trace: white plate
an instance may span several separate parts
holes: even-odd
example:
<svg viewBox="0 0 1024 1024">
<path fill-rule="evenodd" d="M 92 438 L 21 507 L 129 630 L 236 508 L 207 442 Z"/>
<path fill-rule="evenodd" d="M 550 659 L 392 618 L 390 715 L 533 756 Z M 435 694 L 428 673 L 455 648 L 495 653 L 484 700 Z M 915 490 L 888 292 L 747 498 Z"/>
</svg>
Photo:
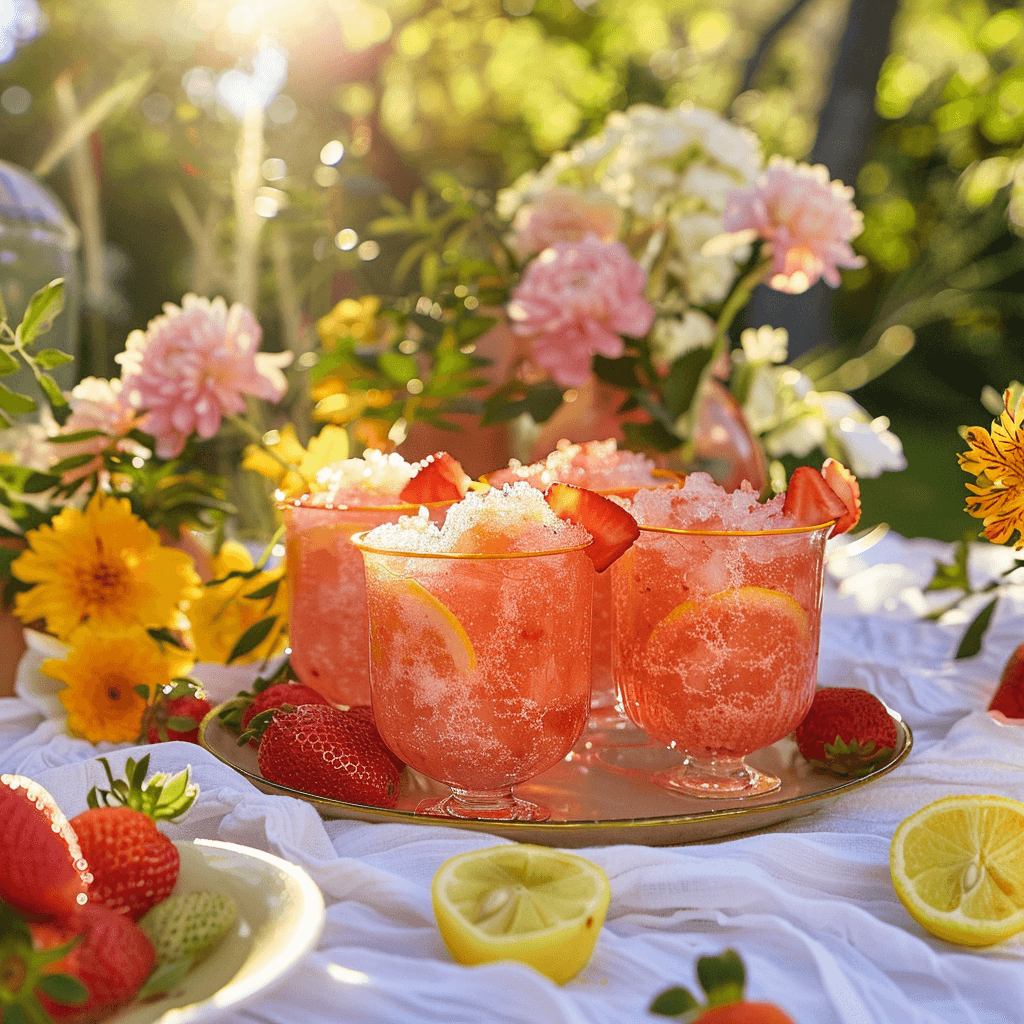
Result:
<svg viewBox="0 0 1024 1024">
<path fill-rule="evenodd" d="M 182 859 L 175 894 L 206 890 L 226 894 L 234 900 L 239 910 L 233 927 L 211 954 L 188 973 L 180 990 L 153 1002 L 128 1008 L 111 1019 L 118 1024 L 195 1024 L 210 1021 L 255 999 L 286 977 L 318 942 L 325 922 L 325 904 L 319 888 L 302 868 L 262 851 L 230 843 L 198 839 L 193 842 L 175 842 Z"/>
</svg>

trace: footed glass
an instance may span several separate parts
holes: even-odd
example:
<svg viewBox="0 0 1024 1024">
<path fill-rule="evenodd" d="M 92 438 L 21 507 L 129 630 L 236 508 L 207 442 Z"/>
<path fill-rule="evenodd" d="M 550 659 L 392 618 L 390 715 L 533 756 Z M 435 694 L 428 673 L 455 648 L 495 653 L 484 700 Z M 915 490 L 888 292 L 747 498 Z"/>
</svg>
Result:
<svg viewBox="0 0 1024 1024">
<path fill-rule="evenodd" d="M 751 797 L 773 792 L 781 786 L 778 778 L 747 765 L 745 756 L 771 745 L 789 734 L 808 712 L 816 686 L 825 543 L 832 525 L 759 532 L 696 531 L 642 525 L 638 541 L 612 566 L 614 675 L 626 715 L 650 736 L 682 753 L 681 763 L 659 772 L 653 781 L 670 789 L 695 797 Z"/>
<path fill-rule="evenodd" d="M 585 728 L 590 702 L 590 653 L 593 568 L 583 546 L 533 553 L 447 553 L 374 550 L 358 535 L 351 541 L 364 558 L 369 622 L 371 703 L 378 728 L 387 745 L 411 768 L 450 787 L 452 795 L 420 804 L 418 812 L 458 818 L 541 821 L 550 817 L 550 809 L 513 796 L 512 789 L 563 760 Z"/>
<path fill-rule="evenodd" d="M 387 506 L 315 506 L 298 500 L 281 506 L 286 533 L 286 558 L 289 593 L 289 634 L 292 664 L 301 681 L 335 704 L 350 706 L 370 704 L 369 664 L 366 591 L 361 557 L 350 541 L 354 534 L 417 512 L 419 506 L 406 504 Z M 429 506 L 432 518 L 442 521 L 451 501 Z"/>
</svg>

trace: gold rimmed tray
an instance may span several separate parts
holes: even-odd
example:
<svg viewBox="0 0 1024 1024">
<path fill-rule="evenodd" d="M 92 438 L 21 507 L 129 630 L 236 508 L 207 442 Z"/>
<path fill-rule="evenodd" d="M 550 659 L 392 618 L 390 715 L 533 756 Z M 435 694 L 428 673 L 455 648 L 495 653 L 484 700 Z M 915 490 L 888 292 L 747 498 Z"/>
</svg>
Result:
<svg viewBox="0 0 1024 1024">
<path fill-rule="evenodd" d="M 707 800 L 675 794 L 650 783 L 650 773 L 679 760 L 678 753 L 647 743 L 607 746 L 583 756 L 573 756 L 517 788 L 516 794 L 551 808 L 553 817 L 547 822 L 460 821 L 419 814 L 414 810 L 423 799 L 448 793 L 446 788 L 407 768 L 396 809 L 386 809 L 318 797 L 267 781 L 260 773 L 254 748 L 238 745 L 236 737 L 221 724 L 215 707 L 200 725 L 199 740 L 206 749 L 266 793 L 296 797 L 312 804 L 323 817 L 450 827 L 482 831 L 523 842 L 570 848 L 628 843 L 654 846 L 687 844 L 760 829 L 818 811 L 845 793 L 867 786 L 897 768 L 909 754 L 913 743 L 911 729 L 890 709 L 899 731 L 892 759 L 860 779 L 842 779 L 808 765 L 790 737 L 748 757 L 749 764 L 782 778 L 781 789 L 765 796 L 738 800 Z"/>
</svg>

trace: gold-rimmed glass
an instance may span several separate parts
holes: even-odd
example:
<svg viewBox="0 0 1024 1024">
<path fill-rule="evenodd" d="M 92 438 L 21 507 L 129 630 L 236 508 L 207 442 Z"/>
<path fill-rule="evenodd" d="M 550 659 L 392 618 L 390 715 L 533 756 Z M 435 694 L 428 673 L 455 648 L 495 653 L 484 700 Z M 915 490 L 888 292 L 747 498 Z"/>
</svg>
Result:
<svg viewBox="0 0 1024 1024">
<path fill-rule="evenodd" d="M 418 512 L 419 505 L 403 504 L 368 506 L 342 505 L 313 505 L 299 499 L 279 505 L 285 526 L 287 584 L 289 589 L 289 637 L 292 665 L 301 681 L 338 706 L 368 705 L 370 701 L 367 607 L 362 558 L 351 544 L 352 535 Z M 427 505 L 432 520 L 440 523 L 452 501 Z"/>
<path fill-rule="evenodd" d="M 614 673 L 625 715 L 653 738 L 681 752 L 681 763 L 658 773 L 654 781 L 673 790 L 697 797 L 750 797 L 779 789 L 779 779 L 750 767 L 744 758 L 788 735 L 807 713 L 816 687 L 825 544 L 833 523 L 814 527 L 767 531 L 698 531 L 642 524 L 640 538 L 612 567 Z"/>
<path fill-rule="evenodd" d="M 589 663 L 593 570 L 584 546 L 539 552 L 479 553 L 408 552 L 373 548 L 361 534 L 351 540 L 364 559 L 369 622 L 371 703 L 378 728 L 387 745 L 413 769 L 450 787 L 451 795 L 419 805 L 418 812 L 459 818 L 542 821 L 550 817 L 550 809 L 513 796 L 513 787 L 534 777 L 564 758 L 583 731 L 589 709 L 590 689 Z"/>
</svg>

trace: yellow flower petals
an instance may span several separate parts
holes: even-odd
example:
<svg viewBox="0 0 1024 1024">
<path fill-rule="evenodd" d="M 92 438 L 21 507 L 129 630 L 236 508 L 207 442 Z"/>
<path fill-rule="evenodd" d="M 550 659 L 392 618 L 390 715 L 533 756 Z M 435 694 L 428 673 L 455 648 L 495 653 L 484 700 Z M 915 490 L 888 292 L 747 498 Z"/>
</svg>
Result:
<svg viewBox="0 0 1024 1024">
<path fill-rule="evenodd" d="M 958 456 L 960 468 L 976 477 L 976 484 L 967 484 L 966 512 L 983 521 L 985 536 L 994 543 L 1006 543 L 1017 532 L 1016 550 L 1024 549 L 1024 399 L 1024 394 L 1014 407 L 1009 388 L 1004 394 L 1005 411 L 992 423 L 990 432 L 981 427 L 971 427 L 964 434 L 970 450 Z"/>
</svg>

